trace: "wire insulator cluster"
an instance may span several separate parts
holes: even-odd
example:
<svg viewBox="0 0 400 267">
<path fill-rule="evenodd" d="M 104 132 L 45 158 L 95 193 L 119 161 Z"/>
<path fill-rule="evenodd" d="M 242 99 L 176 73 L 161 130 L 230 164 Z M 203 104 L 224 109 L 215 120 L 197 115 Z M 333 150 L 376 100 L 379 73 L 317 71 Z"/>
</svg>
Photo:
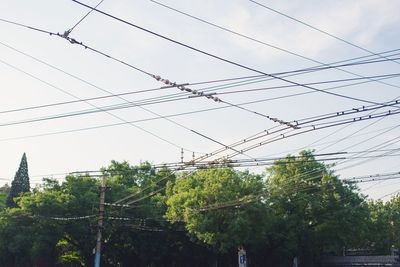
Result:
<svg viewBox="0 0 400 267">
<path fill-rule="evenodd" d="M 152 75 L 153 78 L 169 86 L 175 87 L 182 91 L 185 91 L 189 93 L 193 94 L 197 96 L 204 97 L 214 100 L 216 102 L 223 102 L 219 98 L 214 96 L 211 94 L 205 94 L 204 92 L 188 88 L 183 84 L 178 84 L 175 82 L 171 82 L 170 80 L 162 78 L 161 76 L 157 75 Z"/>
</svg>

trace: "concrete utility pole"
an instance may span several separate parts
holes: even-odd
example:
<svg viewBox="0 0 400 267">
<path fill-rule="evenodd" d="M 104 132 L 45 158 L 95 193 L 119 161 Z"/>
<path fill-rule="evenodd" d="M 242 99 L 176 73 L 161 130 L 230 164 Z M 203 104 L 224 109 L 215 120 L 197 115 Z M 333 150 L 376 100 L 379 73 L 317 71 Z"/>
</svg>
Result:
<svg viewBox="0 0 400 267">
<path fill-rule="evenodd" d="M 106 178 L 105 174 L 102 178 L 102 184 L 100 188 L 100 195 L 99 214 L 98 225 L 97 240 L 95 252 L 95 267 L 100 267 L 101 250 L 102 234 L 103 223 L 104 215 L 105 192 L 106 190 Z"/>
</svg>

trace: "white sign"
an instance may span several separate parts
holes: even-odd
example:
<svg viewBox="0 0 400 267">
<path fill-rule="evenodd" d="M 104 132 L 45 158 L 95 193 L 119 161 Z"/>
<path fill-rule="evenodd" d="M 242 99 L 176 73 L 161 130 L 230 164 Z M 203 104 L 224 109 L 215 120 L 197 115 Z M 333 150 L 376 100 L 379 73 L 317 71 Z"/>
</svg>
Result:
<svg viewBox="0 0 400 267">
<path fill-rule="evenodd" d="M 240 247 L 238 251 L 238 259 L 239 267 L 247 267 L 247 263 L 246 252 L 244 249 L 245 248 Z"/>
</svg>

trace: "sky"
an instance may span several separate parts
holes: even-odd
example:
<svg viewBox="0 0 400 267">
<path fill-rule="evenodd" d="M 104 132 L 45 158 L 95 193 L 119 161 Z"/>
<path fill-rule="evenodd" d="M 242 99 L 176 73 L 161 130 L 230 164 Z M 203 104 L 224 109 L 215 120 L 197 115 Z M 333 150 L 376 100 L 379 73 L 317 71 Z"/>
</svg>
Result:
<svg viewBox="0 0 400 267">
<path fill-rule="evenodd" d="M 100 169 L 110 164 L 111 160 L 126 161 L 133 165 L 146 161 L 156 164 L 181 161 L 182 151 L 184 162 L 208 154 L 212 160 L 223 157 L 237 159 L 279 158 L 306 149 L 315 150 L 316 154 L 333 153 L 327 164 L 336 164 L 332 168 L 342 179 L 354 177 L 399 172 L 399 122 L 395 100 L 400 96 L 400 62 L 398 52 L 400 16 L 400 1 L 268 1 L 264 0 L 212 1 L 164 1 L 136 0 L 102 1 L 97 9 L 111 16 L 94 11 L 78 23 L 91 10 L 72 0 L 0 1 L 0 62 L 1 91 L 0 100 L 0 183 L 11 183 L 23 153 L 27 154 L 32 187 L 45 176 L 60 179 L 70 172 Z M 386 200 L 400 189 L 400 180 L 392 180 L 359 184 L 361 192 L 371 198 Z M 219 102 L 171 87 L 155 79 L 152 75 L 180 84 L 187 84 L 185 88 L 209 94 L 223 101 Z M 61 35 L 71 28 L 69 37 L 101 53 L 96 52 L 62 38 L 25 27 L 21 24 Z M 289 76 L 280 73 L 322 66 L 326 68 Z M 306 119 L 317 119 L 296 129 L 288 127 Z M 264 167 L 248 167 L 251 172 L 263 173 Z M 99 1 L 80 0 L 93 8 Z M 234 154 L 253 145 L 257 147 L 239 155 Z M 250 142 L 248 138 L 258 133 L 265 134 Z M 247 140 L 237 148 L 230 145 L 241 140 Z M 349 66 L 333 67 L 345 63 L 356 63 Z M 209 154 L 226 147 L 220 154 Z M 364 112 L 350 113 L 364 108 Z M 233 78 L 241 79 L 214 82 Z M 343 111 L 343 116 L 334 116 Z M 105 110 L 112 107 L 120 109 Z"/>
</svg>

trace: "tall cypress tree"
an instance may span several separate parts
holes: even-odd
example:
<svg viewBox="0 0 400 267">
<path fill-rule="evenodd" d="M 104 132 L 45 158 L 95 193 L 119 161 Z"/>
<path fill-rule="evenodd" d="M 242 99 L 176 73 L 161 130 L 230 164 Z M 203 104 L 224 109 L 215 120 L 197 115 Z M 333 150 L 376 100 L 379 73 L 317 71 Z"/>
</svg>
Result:
<svg viewBox="0 0 400 267">
<path fill-rule="evenodd" d="M 30 185 L 28 171 L 28 166 L 27 161 L 26 154 L 24 153 L 21 160 L 18 171 L 16 173 L 11 185 L 10 191 L 7 197 L 6 202 L 6 206 L 10 208 L 17 207 L 19 206 L 15 203 L 14 198 L 19 196 L 24 193 L 30 191 Z"/>
</svg>

